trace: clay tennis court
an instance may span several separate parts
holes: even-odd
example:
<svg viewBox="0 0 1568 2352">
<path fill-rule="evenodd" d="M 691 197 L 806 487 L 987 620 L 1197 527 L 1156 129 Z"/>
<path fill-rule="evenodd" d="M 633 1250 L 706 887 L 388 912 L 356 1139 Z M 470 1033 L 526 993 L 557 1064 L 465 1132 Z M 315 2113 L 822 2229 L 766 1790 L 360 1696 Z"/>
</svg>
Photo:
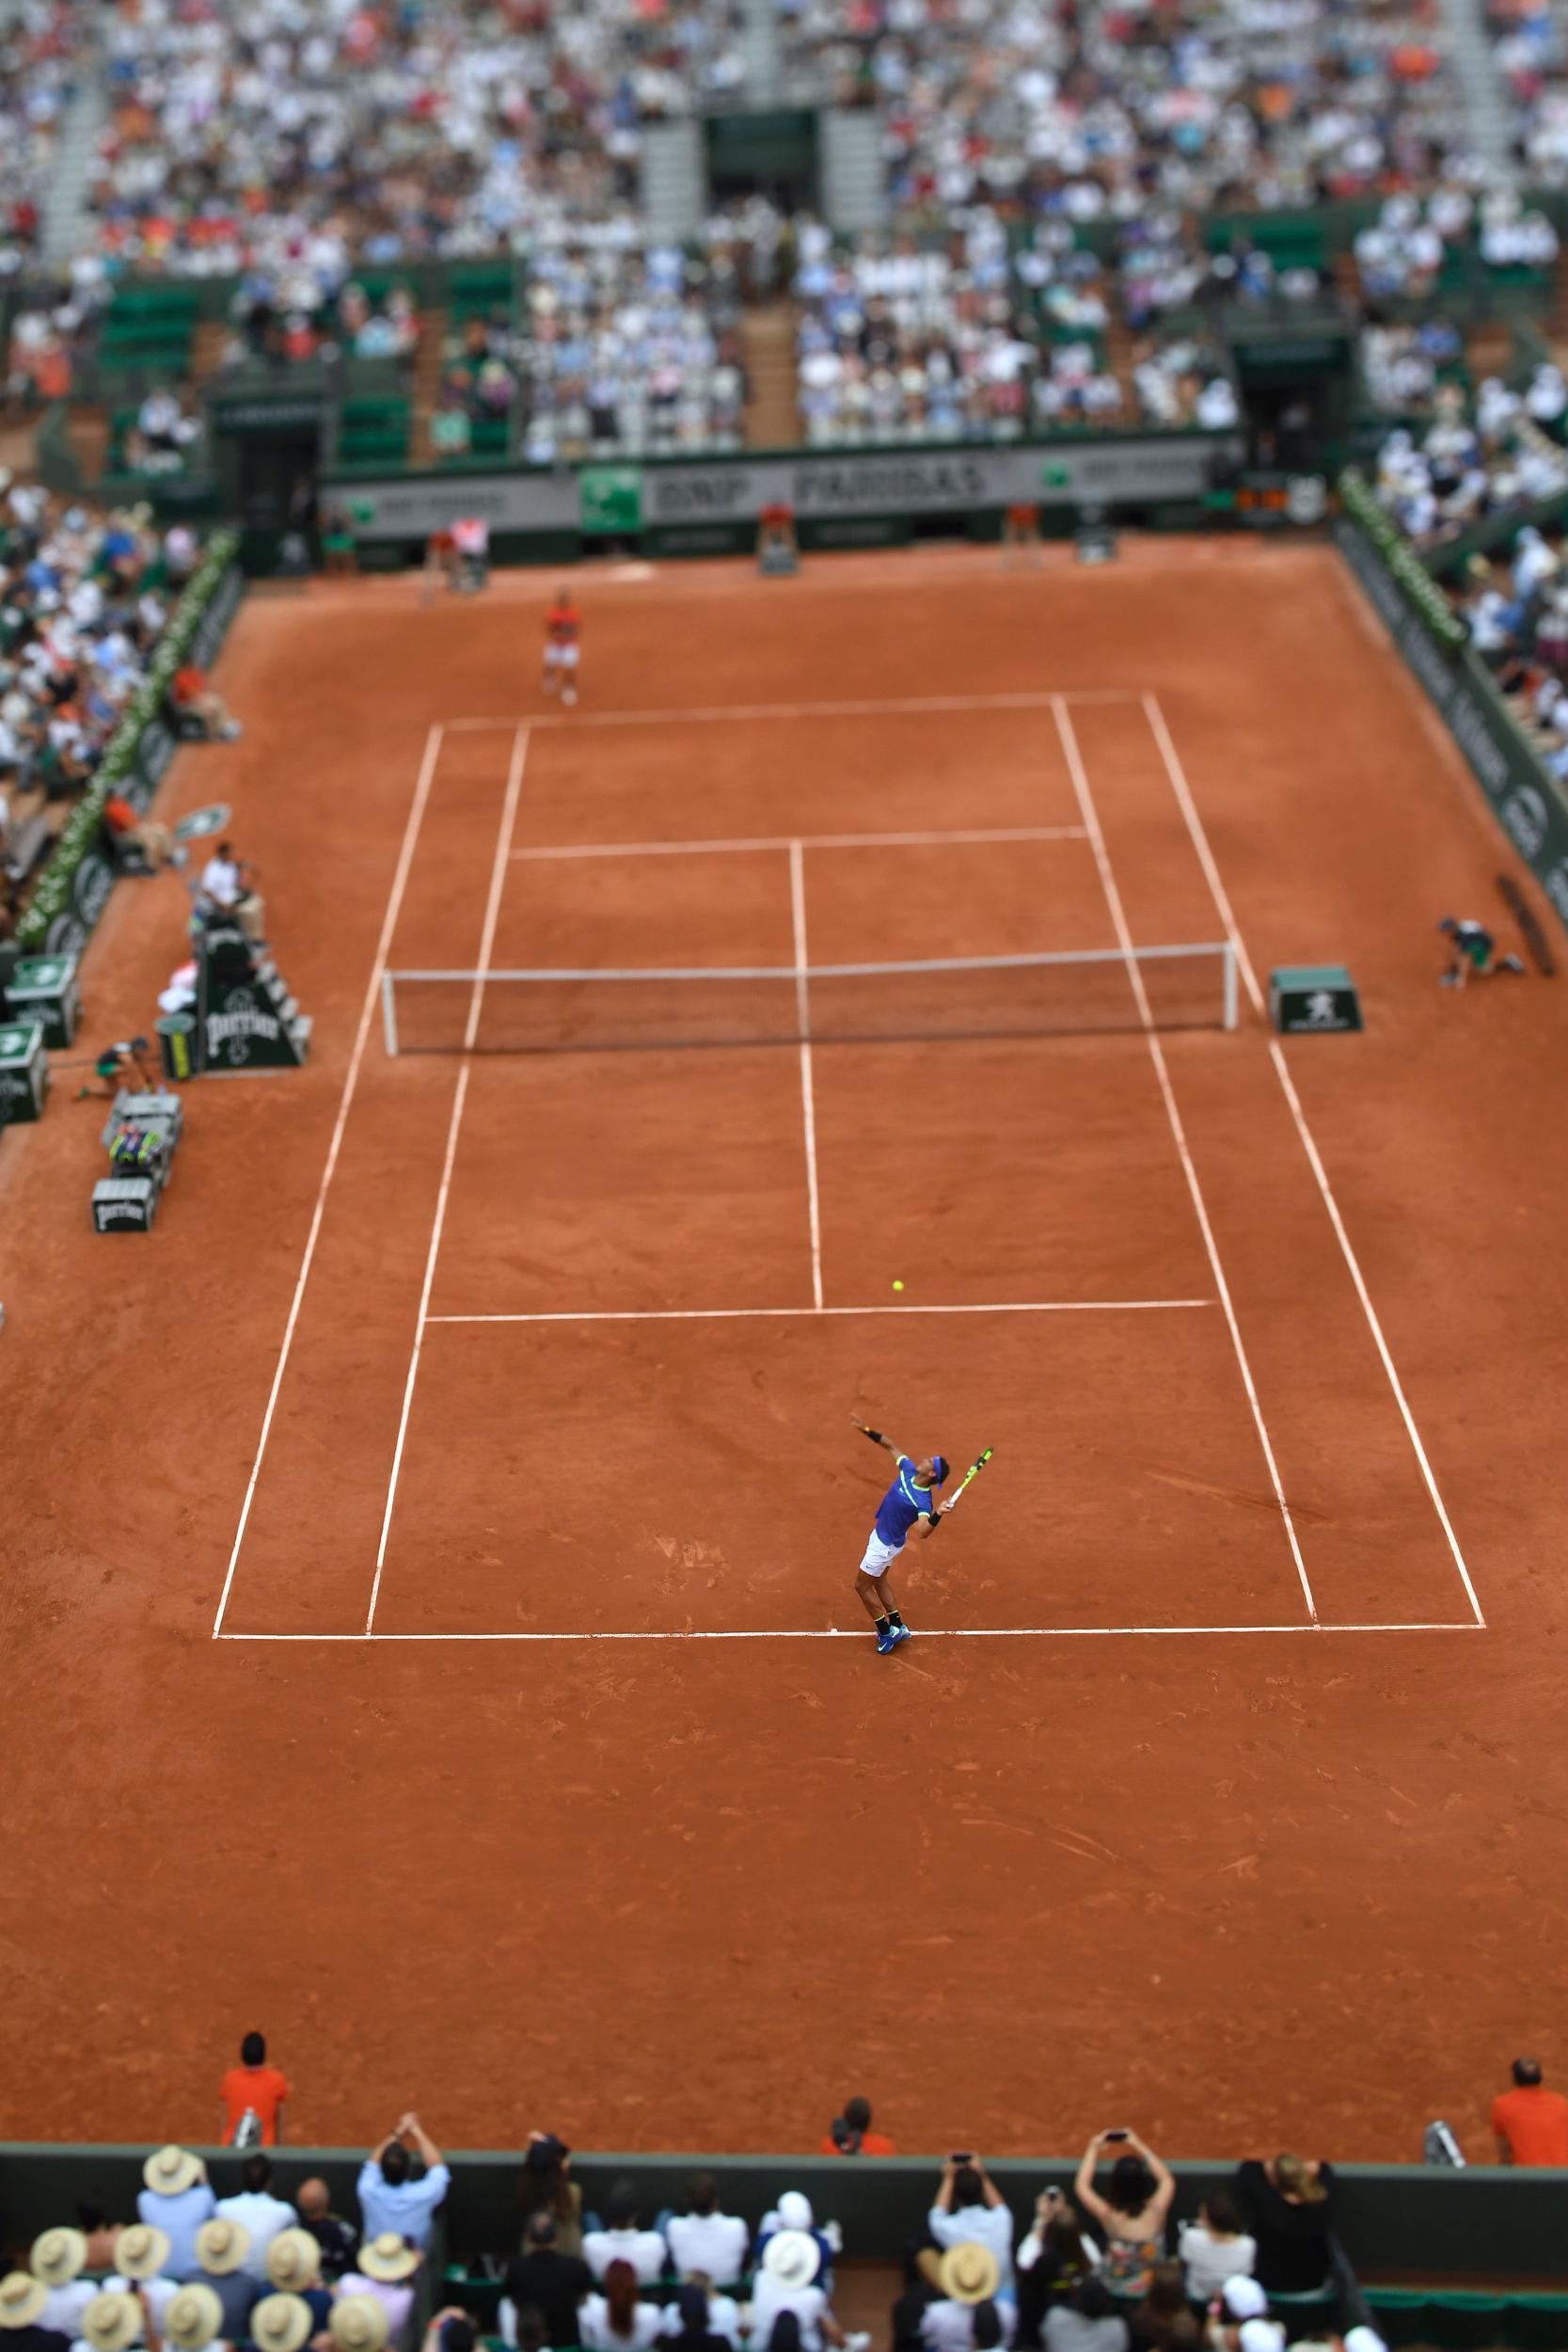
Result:
<svg viewBox="0 0 1568 2352">
<path fill-rule="evenodd" d="M 261 2019 L 303 2081 L 299 2131 L 351 2142 L 379 2127 L 354 2053 L 396 2051 L 413 2100 L 454 2145 L 508 2140 L 545 2110 L 579 2146 L 810 2146 L 845 2087 L 868 2087 L 901 2147 L 1066 2148 L 1117 2112 L 1182 2153 L 1325 2134 L 1339 2156 L 1407 2154 L 1427 2111 L 1467 2115 L 1514 2044 L 1554 2045 L 1549 2013 L 1519 2014 L 1507 1963 L 1561 1929 L 1527 1855 L 1561 1820 L 1556 1409 L 1564 1112 L 1541 1077 L 1563 1041 L 1556 984 L 1438 992 L 1436 914 L 1493 911 L 1500 844 L 1332 553 L 1172 542 L 1087 575 L 1054 551 L 1030 575 L 967 554 L 824 560 L 787 586 L 725 565 L 586 578 L 585 703 L 562 714 L 536 689 L 540 581 L 421 612 L 402 580 L 250 603 L 220 668 L 245 740 L 180 760 L 172 809 L 222 794 L 264 876 L 278 960 L 317 1029 L 307 1073 L 196 1089 L 178 1184 L 150 1242 L 113 1248 L 86 1232 L 88 1105 L 5 1146 L 13 1559 L 4 1601 L 15 1732 L 13 2078 L 40 2127 L 132 2137 L 196 2128 L 216 2042 Z M 996 1451 L 938 1543 L 900 1569 L 911 1649 L 879 1661 L 850 1587 L 881 1469 L 849 1413 L 959 1462 Z M 86 973 L 93 1024 L 130 1022 L 168 968 L 173 899 L 118 892 Z M 1363 989 L 1366 1035 L 1274 1042 L 1260 1003 L 1271 964 L 1344 959 Z M 73 1900 L 108 1888 L 124 1931 L 82 1982 Z M 551 986 L 507 976 L 542 971 L 777 975 Z M 69 2046 L 42 2035 L 70 1987 Z"/>
</svg>

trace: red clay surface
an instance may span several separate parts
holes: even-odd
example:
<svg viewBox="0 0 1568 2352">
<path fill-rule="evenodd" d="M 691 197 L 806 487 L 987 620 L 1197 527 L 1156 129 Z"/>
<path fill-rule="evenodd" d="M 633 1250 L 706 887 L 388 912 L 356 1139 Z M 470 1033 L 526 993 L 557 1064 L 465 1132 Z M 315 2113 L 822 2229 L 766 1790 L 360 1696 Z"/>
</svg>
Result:
<svg viewBox="0 0 1568 2352">
<path fill-rule="evenodd" d="M 581 2146 L 808 2147 L 852 2088 L 902 2146 L 1062 2151 L 1124 2116 L 1170 2152 L 1410 2156 L 1437 2111 L 1483 2153 L 1485 2102 L 1515 2047 L 1559 2057 L 1563 1908 L 1547 1867 L 1564 1819 L 1559 1408 L 1567 1200 L 1560 983 L 1438 991 L 1436 914 L 1492 911 L 1507 854 L 1332 553 L 1209 543 L 1132 546 L 1116 569 L 1002 575 L 985 556 L 823 559 L 788 586 L 720 565 L 586 579 L 585 706 L 564 724 L 536 689 L 541 581 L 421 612 L 411 581 L 251 600 L 220 667 L 245 740 L 182 755 L 165 792 L 172 812 L 221 795 L 261 868 L 279 963 L 317 1027 L 305 1073 L 194 1087 L 175 1181 L 150 1242 L 87 1232 L 101 1107 L 70 1103 L 0 1147 L 10 1474 L 1 1623 L 9 1672 L 7 2126 L 16 2137 L 197 2137 L 237 2033 L 261 2023 L 298 2087 L 292 2131 L 352 2143 L 412 2103 L 449 2144 L 507 2143 L 542 2119 Z M 391 964 L 789 964 L 796 941 L 787 850 L 539 858 L 562 848 L 1028 829 L 1057 839 L 805 848 L 800 897 L 813 963 L 1116 946 L 1085 798 L 1134 942 L 1216 939 L 1221 924 L 1143 692 L 1156 694 L 1254 966 L 1344 959 L 1363 989 L 1368 1032 L 1283 1051 L 1487 1620 L 1479 1629 L 1259 1021 L 1163 1037 L 1163 1061 L 1257 1397 L 1256 1417 L 1147 1041 L 1126 1034 L 819 1046 L 813 1064 L 823 1306 L 815 1303 L 800 1059 L 792 1049 L 388 1059 L 372 1025 L 322 1188 L 402 851 Z M 849 1412 L 961 1461 L 990 1442 L 996 1463 L 900 1582 L 917 1643 L 879 1661 L 850 1587 L 879 1480 Z M 85 1050 L 147 1017 L 181 944 L 173 883 L 122 888 L 89 951 Z M 316 1207 L 322 1216 L 241 1545 L 234 1542 Z M 1042 698 L 1014 708 L 818 708 L 985 696 Z M 857 1639 L 586 1640 L 585 1635 L 823 1633 Z"/>
</svg>

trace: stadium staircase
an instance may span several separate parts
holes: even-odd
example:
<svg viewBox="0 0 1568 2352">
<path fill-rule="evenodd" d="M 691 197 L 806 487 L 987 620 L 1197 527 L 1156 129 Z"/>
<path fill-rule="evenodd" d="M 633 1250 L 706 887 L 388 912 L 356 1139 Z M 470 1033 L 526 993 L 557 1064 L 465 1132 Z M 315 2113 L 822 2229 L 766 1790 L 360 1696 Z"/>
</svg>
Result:
<svg viewBox="0 0 1568 2352">
<path fill-rule="evenodd" d="M 882 155 L 880 117 L 875 108 L 829 107 L 819 118 L 819 158 L 823 216 L 831 227 L 843 234 L 881 227 L 887 213 L 886 173 Z"/>
<path fill-rule="evenodd" d="M 745 101 L 750 107 L 777 105 L 784 92 L 778 11 L 774 0 L 743 0 L 739 30 L 739 43 L 743 62 Z"/>
<path fill-rule="evenodd" d="M 86 43 L 79 60 L 78 75 L 60 124 L 56 151 L 43 208 L 42 237 L 44 261 L 50 268 L 63 273 L 77 253 L 87 249 L 91 243 L 88 206 L 90 177 L 100 137 L 108 119 L 108 103 L 98 55 Z"/>
<path fill-rule="evenodd" d="M 697 233 L 706 212 L 706 181 L 702 121 L 693 116 L 649 123 L 643 131 L 641 174 L 641 208 L 647 231 L 653 237 L 681 243 Z"/>
<path fill-rule="evenodd" d="M 747 309 L 743 321 L 743 347 L 748 393 L 744 421 L 744 439 L 749 448 L 781 448 L 798 445 L 800 436 L 796 392 L 794 307 L 788 300 L 778 300 Z"/>
<path fill-rule="evenodd" d="M 1509 170 L 1513 161 L 1512 129 L 1506 96 L 1495 61 L 1482 0 L 1438 0 L 1443 52 L 1454 72 L 1464 98 L 1467 125 L 1473 144 L 1488 164 L 1497 170 Z"/>
</svg>

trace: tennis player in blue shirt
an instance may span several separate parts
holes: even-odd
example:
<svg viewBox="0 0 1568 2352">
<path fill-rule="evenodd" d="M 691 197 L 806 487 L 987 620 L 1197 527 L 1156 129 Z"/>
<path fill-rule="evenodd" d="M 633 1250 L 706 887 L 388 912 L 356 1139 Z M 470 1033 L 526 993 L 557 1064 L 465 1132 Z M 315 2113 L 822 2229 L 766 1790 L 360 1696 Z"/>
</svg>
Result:
<svg viewBox="0 0 1568 2352">
<path fill-rule="evenodd" d="M 942 1517 L 950 1506 L 938 1502 L 935 1490 L 949 1477 L 949 1462 L 940 1454 L 916 1461 L 905 1454 L 887 1438 L 852 1415 L 853 1425 L 895 1459 L 896 1475 L 880 1501 L 856 1579 L 856 1590 L 873 1621 L 879 1654 L 887 1654 L 911 1636 L 884 1581 L 912 1529 L 927 1541 L 939 1529 Z"/>
</svg>

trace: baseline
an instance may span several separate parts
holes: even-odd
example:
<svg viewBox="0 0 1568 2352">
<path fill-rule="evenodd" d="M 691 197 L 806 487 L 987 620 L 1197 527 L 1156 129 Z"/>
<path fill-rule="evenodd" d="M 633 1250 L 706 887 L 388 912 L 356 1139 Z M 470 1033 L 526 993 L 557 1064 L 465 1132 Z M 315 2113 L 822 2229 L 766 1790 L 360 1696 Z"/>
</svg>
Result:
<svg viewBox="0 0 1568 2352">
<path fill-rule="evenodd" d="M 651 1322 L 870 1315 L 1060 1313 L 1137 1311 L 1200 1309 L 1216 1303 L 1205 1297 L 1135 1300 L 1072 1300 L 1052 1301 L 832 1305 L 692 1309 L 521 1312 L 429 1315 L 426 1324 L 469 1324 Z"/>
<path fill-rule="evenodd" d="M 1416 1459 L 1417 1464 L 1478 1628 L 1485 1629 L 1484 1615 L 1365 1279 L 1278 1039 L 1268 1035 L 1271 1060 Z M 1255 1012 L 1267 1024 L 1267 1005 L 1157 694 L 1146 690 L 1138 696 L 1212 898 Z"/>
<path fill-rule="evenodd" d="M 615 1642 L 669 1643 L 752 1641 L 866 1641 L 863 1629 L 736 1629 L 720 1630 L 533 1631 L 302 1633 L 227 1632 L 217 1638 L 245 1642 L 413 1643 L 467 1642 L 585 1643 Z M 1198 1636 L 1466 1633 L 1481 1630 L 1473 1620 L 1337 1624 L 1316 1619 L 1308 1623 L 1180 1626 L 966 1628 L 920 1629 L 920 1642 L 977 1639 L 1088 1639 Z"/>
</svg>

